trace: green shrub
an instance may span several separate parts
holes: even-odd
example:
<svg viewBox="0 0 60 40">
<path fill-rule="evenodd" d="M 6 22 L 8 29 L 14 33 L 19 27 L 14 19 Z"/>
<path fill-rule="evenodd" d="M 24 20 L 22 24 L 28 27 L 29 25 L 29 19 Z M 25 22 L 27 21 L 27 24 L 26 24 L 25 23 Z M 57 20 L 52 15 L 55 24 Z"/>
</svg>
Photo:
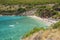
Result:
<svg viewBox="0 0 60 40">
<path fill-rule="evenodd" d="M 22 13 L 26 11 L 26 9 L 24 8 L 19 8 L 17 11 L 20 13 Z"/>
<path fill-rule="evenodd" d="M 55 29 L 59 28 L 60 30 L 60 21 L 51 26 L 54 30 Z"/>
</svg>

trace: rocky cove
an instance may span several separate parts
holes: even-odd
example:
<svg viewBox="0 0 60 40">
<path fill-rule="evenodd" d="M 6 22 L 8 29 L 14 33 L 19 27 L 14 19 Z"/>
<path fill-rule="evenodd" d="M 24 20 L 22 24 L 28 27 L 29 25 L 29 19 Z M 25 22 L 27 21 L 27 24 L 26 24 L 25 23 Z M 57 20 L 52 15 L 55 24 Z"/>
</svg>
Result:
<svg viewBox="0 0 60 40">
<path fill-rule="evenodd" d="M 55 19 L 60 19 L 60 11 L 57 11 L 53 8 L 56 4 L 33 5 L 33 6 L 32 5 L 2 5 L 0 6 L 0 14 L 3 17 L 4 15 L 7 15 L 7 17 L 9 17 L 8 19 L 11 17 L 13 18 L 14 16 L 22 16 L 23 17 L 23 16 L 28 16 L 28 18 L 32 18 L 32 19 L 35 19 L 38 20 L 39 24 L 40 25 L 40 21 L 44 22 L 45 24 L 50 26 L 50 24 L 53 24 L 57 22 Z M 33 32 L 33 34 L 31 36 L 27 37 L 20 40 L 60 40 L 60 37 L 59 36 L 60 36 L 60 31 L 58 29 L 47 29 L 47 30 L 40 30 L 38 32 L 35 33 Z M 14 35 L 14 37 L 12 36 L 12 37 L 10 37 L 7 39 L 7 38 L 9 34 L 7 36 L 5 39 L 10 40 L 10 39 L 17 40 L 17 37 L 15 36 L 18 35 L 18 38 L 20 34 L 20 28 L 19 27 L 20 25 L 22 25 L 21 27 L 24 27 L 23 21 L 24 23 L 26 23 L 26 27 L 28 27 L 30 24 L 29 23 L 30 21 L 33 22 L 33 21 L 37 23 L 36 21 L 35 21 L 34 20 L 32 21 L 33 20 L 27 19 L 25 17 L 20 21 L 20 20 L 16 20 L 19 21 L 19 23 L 15 21 L 13 22 L 13 24 L 16 24 L 17 26 L 16 27 L 18 27 L 18 31 L 15 31 L 15 29 L 13 31 L 11 30 L 13 33 L 16 33 L 16 32 L 19 33 L 19 35 L 18 34 Z M 12 26 L 14 27 L 15 25 L 12 25 L 12 22 L 9 27 Z M 59 7 L 55 9 L 57 9 L 60 10 L 60 9 L 58 9 Z M 50 19 L 54 19 L 54 20 L 50 20 Z M 28 20 L 29 22 L 26 21 Z M 27 26 L 28 23 L 29 25 Z M 58 16 L 56 16 L 58 14 Z M 17 24 L 19 24 L 19 26 Z M 24 30 L 26 30 L 25 28 Z M 4 22 L 2 23 L 3 24 Z M 3 32 L 1 33 L 2 34 Z M 9 21 L 8 22 L 9 23 Z M 27 29 L 29 29 L 27 28 Z M 2 37 L 2 35 L 1 36 Z M 59 12 L 59 13 L 58 12 Z M 10 17 L 9 16 L 10 16 Z M 18 18 L 19 18 L 19 17 Z M 20 23 L 20 24 L 19 23 Z M 21 24 L 22 23 L 22 24 Z M 34 23 L 33 23 L 34 24 Z M 23 24 L 23 25 L 22 24 Z M 32 25 L 32 24 L 31 25 Z M 37 24 L 38 25 L 38 24 Z M 60 25 L 60 24 L 59 25 Z M 33 25 L 34 26 L 34 25 Z M 43 25 L 42 26 L 43 26 Z M 31 26 L 32 27 L 32 26 Z M 38 27 L 38 26 L 37 26 Z M 40 26 L 39 26 L 40 27 Z M 23 29 L 22 29 L 23 30 Z M 4 30 L 5 31 L 5 30 Z M 8 31 L 8 30 L 7 30 Z M 28 31 L 28 30 L 27 30 Z M 36 31 L 36 30 L 35 30 Z M 22 32 L 22 31 L 21 31 Z M 16 37 L 16 38 L 15 38 Z M 3 39 L 3 38 L 2 39 Z"/>
</svg>

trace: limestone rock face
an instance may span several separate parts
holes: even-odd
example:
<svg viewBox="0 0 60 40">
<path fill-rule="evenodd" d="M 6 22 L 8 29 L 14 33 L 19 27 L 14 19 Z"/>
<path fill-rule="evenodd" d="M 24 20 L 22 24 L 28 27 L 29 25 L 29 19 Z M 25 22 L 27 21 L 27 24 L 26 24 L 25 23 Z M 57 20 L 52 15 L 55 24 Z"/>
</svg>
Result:
<svg viewBox="0 0 60 40">
<path fill-rule="evenodd" d="M 60 30 L 56 29 L 50 29 L 52 30 L 40 31 L 36 33 L 35 33 L 29 37 L 22 39 L 23 40 L 60 40 Z"/>
</svg>

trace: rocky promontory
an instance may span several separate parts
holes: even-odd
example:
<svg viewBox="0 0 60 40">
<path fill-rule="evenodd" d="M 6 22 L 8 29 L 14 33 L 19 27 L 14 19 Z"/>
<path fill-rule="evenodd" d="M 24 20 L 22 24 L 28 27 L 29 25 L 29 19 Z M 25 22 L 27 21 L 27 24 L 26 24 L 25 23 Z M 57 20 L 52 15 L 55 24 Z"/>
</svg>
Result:
<svg viewBox="0 0 60 40">
<path fill-rule="evenodd" d="M 44 30 L 38 31 L 40 32 L 35 33 L 32 35 L 28 37 L 22 39 L 25 40 L 60 40 L 60 30 L 56 29 L 50 29 L 43 31 Z"/>
</svg>

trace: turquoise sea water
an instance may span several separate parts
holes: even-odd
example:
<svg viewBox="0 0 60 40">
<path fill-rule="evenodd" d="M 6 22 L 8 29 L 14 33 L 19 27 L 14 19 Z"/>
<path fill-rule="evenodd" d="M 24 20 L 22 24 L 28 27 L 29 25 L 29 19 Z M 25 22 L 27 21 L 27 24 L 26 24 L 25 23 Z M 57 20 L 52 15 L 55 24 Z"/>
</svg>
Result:
<svg viewBox="0 0 60 40">
<path fill-rule="evenodd" d="M 21 40 L 21 37 L 26 33 L 33 29 L 35 27 L 46 27 L 46 26 L 43 22 L 29 17 L 25 16 L 0 16 L 0 40 Z"/>
</svg>

